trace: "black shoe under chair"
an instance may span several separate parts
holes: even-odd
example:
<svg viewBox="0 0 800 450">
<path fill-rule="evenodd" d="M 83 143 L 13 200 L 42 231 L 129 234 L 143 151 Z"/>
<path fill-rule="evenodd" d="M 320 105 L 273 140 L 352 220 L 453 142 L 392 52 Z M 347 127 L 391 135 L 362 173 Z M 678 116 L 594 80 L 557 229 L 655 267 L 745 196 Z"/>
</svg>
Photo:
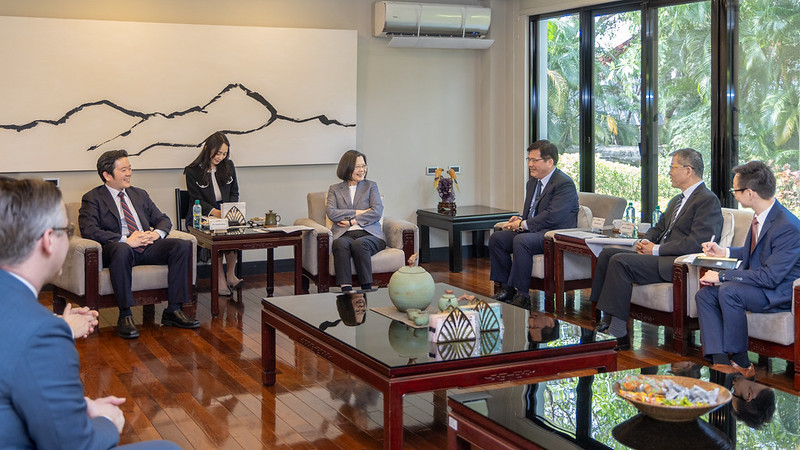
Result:
<svg viewBox="0 0 800 450">
<path fill-rule="evenodd" d="M 117 328 L 117 332 L 120 337 L 124 339 L 134 339 L 139 337 L 139 333 L 132 316 L 125 316 L 118 319 Z"/>
<path fill-rule="evenodd" d="M 194 329 L 200 326 L 199 322 L 195 319 L 191 319 L 186 316 L 182 310 L 179 309 L 173 312 L 164 310 L 162 314 L 161 324 L 165 326 L 174 326 L 187 329 Z"/>
<path fill-rule="evenodd" d="M 508 302 L 512 301 L 516 294 L 516 289 L 512 287 L 504 287 L 497 293 L 491 298 L 498 301 Z"/>
</svg>

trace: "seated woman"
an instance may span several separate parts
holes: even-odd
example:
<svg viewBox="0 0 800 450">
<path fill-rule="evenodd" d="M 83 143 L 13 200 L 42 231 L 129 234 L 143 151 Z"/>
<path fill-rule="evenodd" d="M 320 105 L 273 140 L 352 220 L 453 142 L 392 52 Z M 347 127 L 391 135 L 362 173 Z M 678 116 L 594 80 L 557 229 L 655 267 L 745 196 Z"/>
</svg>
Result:
<svg viewBox="0 0 800 450">
<path fill-rule="evenodd" d="M 221 218 L 220 204 L 224 202 L 237 202 L 239 198 L 239 191 L 234 164 L 230 159 L 229 142 L 226 136 L 221 132 L 215 132 L 204 141 L 202 149 L 196 159 L 184 169 L 190 204 L 194 204 L 199 199 L 203 215 Z M 237 261 L 237 251 L 225 251 L 224 255 L 227 263 L 227 275 L 223 270 L 221 257 L 217 270 L 219 282 L 219 295 L 232 295 L 234 289 L 240 288 L 244 281 L 236 277 L 235 268 Z M 191 226 L 191 212 L 186 218 L 187 226 Z"/>
<path fill-rule="evenodd" d="M 372 276 L 371 257 L 385 248 L 386 244 L 380 222 L 384 210 L 376 182 L 366 180 L 367 168 L 365 155 L 355 150 L 348 150 L 340 159 L 337 169 L 337 175 L 343 182 L 330 186 L 327 195 L 326 214 L 332 222 L 333 243 L 332 249 L 336 279 L 343 292 L 352 291 L 352 276 L 351 259 L 353 261 L 362 290 L 370 290 L 372 286 Z"/>
</svg>

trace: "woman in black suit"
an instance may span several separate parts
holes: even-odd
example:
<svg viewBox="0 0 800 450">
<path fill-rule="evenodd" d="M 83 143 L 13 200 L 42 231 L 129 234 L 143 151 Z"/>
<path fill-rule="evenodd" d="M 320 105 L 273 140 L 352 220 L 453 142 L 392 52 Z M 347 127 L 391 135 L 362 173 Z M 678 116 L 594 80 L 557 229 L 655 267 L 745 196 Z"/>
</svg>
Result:
<svg viewBox="0 0 800 450">
<path fill-rule="evenodd" d="M 236 202 L 240 199 L 234 163 L 230 160 L 229 141 L 223 132 L 215 132 L 204 141 L 200 154 L 190 165 L 186 166 L 184 172 L 191 205 L 194 205 L 195 201 L 199 199 L 203 215 L 221 218 L 220 204 L 226 202 Z M 237 261 L 237 251 L 225 251 L 224 255 L 227 263 L 227 272 L 223 272 L 221 258 L 218 269 L 220 295 L 232 295 L 233 290 L 239 287 L 245 282 L 235 276 L 235 268 Z M 191 212 L 186 218 L 187 226 L 191 226 Z"/>
</svg>

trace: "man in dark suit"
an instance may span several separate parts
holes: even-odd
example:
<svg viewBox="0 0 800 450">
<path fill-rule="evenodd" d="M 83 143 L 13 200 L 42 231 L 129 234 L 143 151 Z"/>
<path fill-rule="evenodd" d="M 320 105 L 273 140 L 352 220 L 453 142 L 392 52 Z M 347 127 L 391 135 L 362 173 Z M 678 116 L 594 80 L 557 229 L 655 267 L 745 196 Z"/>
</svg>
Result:
<svg viewBox="0 0 800 450">
<path fill-rule="evenodd" d="M 131 186 L 132 169 L 125 150 L 114 150 L 103 153 L 98 159 L 97 170 L 104 184 L 89 191 L 83 196 L 79 216 L 79 225 L 82 236 L 100 243 L 103 247 L 103 265 L 109 268 L 111 282 L 120 312 L 117 327 L 118 334 L 125 339 L 137 338 L 139 334 L 132 317 L 131 308 L 134 304 L 131 287 L 132 267 L 138 265 L 168 265 L 168 305 L 162 315 L 161 324 L 186 328 L 196 328 L 200 325 L 195 319 L 187 317 L 181 309 L 182 304 L 189 300 L 188 272 L 191 268 L 192 244 L 188 240 L 166 238 L 172 225 L 170 219 L 155 206 L 146 191 Z"/>
<path fill-rule="evenodd" d="M 634 250 L 623 248 L 605 248 L 598 257 L 593 282 L 590 300 L 604 313 L 604 319 L 596 326 L 596 330 L 606 332 L 618 338 L 617 350 L 630 350 L 630 339 L 626 331 L 633 283 L 640 285 L 672 281 L 672 266 L 676 256 L 700 251 L 702 242 L 721 237 L 722 221 L 720 201 L 703 183 L 702 178 L 704 166 L 702 157 L 696 150 L 687 148 L 673 152 L 669 174 L 673 186 L 683 191 L 671 200 L 660 220 L 649 229 L 644 238 L 636 243 Z"/>
<path fill-rule="evenodd" d="M 559 155 L 557 147 L 545 139 L 533 143 L 528 147 L 526 159 L 531 177 L 526 185 L 526 195 L 522 216 L 514 216 L 498 231 L 491 235 L 489 241 L 490 263 L 490 280 L 501 283 L 501 290 L 493 297 L 497 300 L 509 302 L 522 307 L 530 307 L 529 289 L 534 255 L 543 254 L 544 233 L 551 230 L 576 227 L 579 207 L 577 191 L 572 179 L 556 167 Z"/>
<path fill-rule="evenodd" d="M 748 340 L 748 330 L 746 312 L 767 313 L 787 311 L 791 309 L 793 281 L 800 277 L 800 220 L 775 199 L 776 181 L 772 171 L 762 162 L 752 161 L 733 169 L 734 174 L 732 194 L 741 205 L 753 209 L 756 215 L 743 247 L 725 249 L 712 242 L 703 243 L 703 249 L 706 254 L 717 257 L 729 257 L 742 260 L 740 268 L 735 270 L 707 271 L 700 280 L 702 287 L 695 296 L 697 304 L 703 350 L 704 356 L 712 361 L 714 369 L 727 373 L 740 372 L 746 377 L 753 378 L 755 371 L 747 356 Z"/>
<path fill-rule="evenodd" d="M 38 180 L 1 180 L 0 185 L 0 289 L 4 311 L 0 318 L 0 388 L 0 448 L 107 449 L 116 446 L 125 421 L 120 406 L 126 399 L 111 396 L 97 399 L 85 398 L 80 376 L 80 363 L 70 328 L 65 321 L 54 315 L 37 301 L 38 292 L 45 283 L 60 271 L 69 247 L 69 236 L 74 228 L 68 222 L 60 191 L 53 184 Z M 174 444 L 166 442 L 137 443 L 136 448 L 177 448 Z"/>
</svg>

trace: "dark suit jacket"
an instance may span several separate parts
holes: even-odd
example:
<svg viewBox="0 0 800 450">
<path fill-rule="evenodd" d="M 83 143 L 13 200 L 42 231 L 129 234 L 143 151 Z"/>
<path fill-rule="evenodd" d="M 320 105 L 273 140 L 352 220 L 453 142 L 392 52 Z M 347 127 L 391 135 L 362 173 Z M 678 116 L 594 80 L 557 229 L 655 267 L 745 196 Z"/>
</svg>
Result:
<svg viewBox="0 0 800 450">
<path fill-rule="evenodd" d="M 334 240 L 346 232 L 347 228 L 338 226 L 336 222 L 356 217 L 356 222 L 366 231 L 372 235 L 381 239 L 385 239 L 380 222 L 383 212 L 383 205 L 377 185 L 373 180 L 363 180 L 357 185 L 353 203 L 351 201 L 348 183 L 343 181 L 330 186 L 327 194 L 326 213 L 328 217 L 333 223 L 332 231 Z M 359 209 L 364 209 L 368 211 L 358 216 L 354 212 Z"/>
<path fill-rule="evenodd" d="M 121 218 L 113 198 L 105 185 L 101 185 L 84 194 L 79 214 L 79 226 L 82 237 L 96 241 L 103 245 L 113 242 L 118 242 L 121 238 Z M 152 229 L 161 230 L 168 234 L 172 226 L 170 219 L 156 207 L 145 190 L 131 186 L 125 190 L 126 196 L 132 204 L 145 231 Z"/>
<path fill-rule="evenodd" d="M 706 242 L 714 235 L 717 242 L 721 238 L 722 220 L 720 200 L 702 183 L 695 189 L 680 212 L 667 239 L 659 246 L 659 273 L 663 279 L 672 279 L 672 269 L 674 260 L 676 256 L 693 253 L 698 253 L 702 251 L 701 243 Z M 645 238 L 657 244 L 659 239 L 667 229 L 674 210 L 678 207 L 678 196 L 674 196 L 670 201 L 664 213 L 658 223 L 651 227 L 646 234 Z"/>
<path fill-rule="evenodd" d="M 217 207 L 216 199 L 209 174 L 207 182 L 206 175 L 202 169 L 198 166 L 187 166 L 185 169 L 186 184 L 189 195 L 190 202 L 193 206 L 195 200 L 200 200 L 203 215 L 208 215 L 211 210 Z M 228 180 L 217 180 L 221 194 L 222 202 L 239 202 L 239 192 L 235 169 L 233 162 L 228 159 L 232 172 Z M 189 215 L 191 218 L 191 209 Z"/>
<path fill-rule="evenodd" d="M 118 444 L 119 435 L 113 423 L 104 417 L 89 419 L 80 376 L 80 361 L 68 325 L 41 305 L 28 287 L 4 270 L 0 269 L 0 288 L 4 312 L 0 316 L 0 396 L 0 448 L 93 449 L 108 449 Z"/>
<path fill-rule="evenodd" d="M 530 178 L 526 186 L 526 194 L 522 217 L 526 222 L 529 232 L 535 232 L 577 227 L 577 215 L 579 208 L 578 196 L 576 188 L 572 179 L 556 167 L 549 181 L 543 190 L 535 206 L 537 212 L 534 217 L 528 217 L 531 211 L 531 204 L 537 182 L 537 178 Z"/>
<path fill-rule="evenodd" d="M 730 257 L 742 260 L 742 269 L 725 271 L 725 281 L 735 281 L 762 288 L 771 305 L 790 302 L 792 298 L 792 286 L 795 279 L 800 278 L 800 220 L 776 200 L 774 205 L 770 211 L 760 232 L 753 254 L 749 253 L 752 237 L 752 229 L 748 233 L 743 247 L 730 248 Z"/>
</svg>

